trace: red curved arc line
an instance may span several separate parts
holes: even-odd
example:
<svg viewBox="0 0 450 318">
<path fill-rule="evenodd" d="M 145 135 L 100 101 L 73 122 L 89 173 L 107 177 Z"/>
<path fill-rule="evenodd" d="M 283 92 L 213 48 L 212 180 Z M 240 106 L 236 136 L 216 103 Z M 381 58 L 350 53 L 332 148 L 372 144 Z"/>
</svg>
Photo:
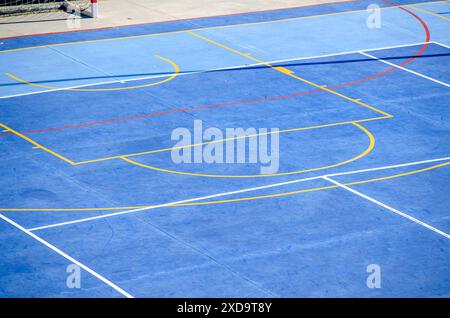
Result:
<svg viewBox="0 0 450 318">
<path fill-rule="evenodd" d="M 316 89 L 310 91 L 302 92 L 281 96 L 270 97 L 252 100 L 240 101 L 194 107 L 180 108 L 154 113 L 133 116 L 121 118 L 72 125 L 59 127 L 47 128 L 35 130 L 23 131 L 22 134 L 40 133 L 54 131 L 92 126 L 102 124 L 114 123 L 137 119 L 153 117 L 188 111 L 192 111 L 240 105 L 291 98 L 300 96 L 313 94 L 325 91 L 320 89 Z M 428 27 L 424 21 L 417 15 L 411 11 L 395 4 L 387 0 L 381 0 L 390 5 L 398 8 L 410 14 L 420 22 L 426 34 L 426 38 L 425 42 L 419 51 L 414 56 L 403 62 L 396 67 L 393 67 L 382 72 L 353 81 L 332 86 L 328 89 L 336 89 L 351 86 L 383 76 L 393 71 L 410 63 L 420 56 L 428 47 L 430 39 L 430 32 Z M 0 136 L 7 136 L 12 135 L 11 133 L 0 133 Z"/>
<path fill-rule="evenodd" d="M 424 21 L 421 18 L 411 11 L 395 4 L 387 0 L 382 0 L 382 1 L 400 9 L 408 13 L 418 20 L 421 24 L 426 33 L 426 37 L 425 42 L 421 48 L 414 56 L 403 62 L 396 67 L 393 67 L 380 73 L 369 76 L 352 82 L 336 85 L 331 88 L 339 88 L 353 85 L 379 77 L 387 74 L 395 70 L 408 64 L 413 61 L 421 55 L 427 48 L 429 44 L 430 38 L 430 32 L 428 27 Z"/>
</svg>

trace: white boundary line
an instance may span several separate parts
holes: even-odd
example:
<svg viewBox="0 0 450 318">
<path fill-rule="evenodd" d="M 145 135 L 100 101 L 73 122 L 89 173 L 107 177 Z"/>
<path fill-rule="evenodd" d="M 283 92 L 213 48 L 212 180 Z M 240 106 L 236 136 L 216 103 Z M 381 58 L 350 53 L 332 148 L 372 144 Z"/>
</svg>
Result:
<svg viewBox="0 0 450 318">
<path fill-rule="evenodd" d="M 436 41 L 432 41 L 430 42 L 437 45 L 447 48 L 449 48 L 450 50 L 450 46 L 447 45 Z"/>
<path fill-rule="evenodd" d="M 383 59 L 377 58 L 377 57 L 362 51 L 358 53 L 383 63 L 397 68 L 402 70 L 413 74 L 426 79 L 442 85 L 450 88 L 450 84 L 440 81 L 425 75 L 409 69 L 395 64 L 387 61 Z"/>
<path fill-rule="evenodd" d="M 133 296 L 112 282 L 96 272 L 59 249 L 54 246 L 45 240 L 20 225 L 2 214 L 0 214 L 0 218 L 7 222 L 13 226 L 27 234 L 47 247 L 57 253 L 71 262 L 77 265 L 115 290 L 124 296 L 128 298 L 134 298 Z"/>
<path fill-rule="evenodd" d="M 159 75 L 136 78 L 122 80 L 118 80 L 95 83 L 73 86 L 55 89 L 42 90 L 38 91 L 4 96 L 0 96 L 0 99 L 6 99 L 25 96 L 62 91 L 73 89 L 91 87 L 110 84 L 125 83 L 144 80 L 163 78 L 172 75 L 168 74 L 166 75 Z M 419 43 L 414 43 L 391 46 L 374 48 L 359 50 L 342 52 L 320 55 L 296 58 L 277 60 L 266 62 L 269 64 L 274 64 L 298 61 L 310 59 L 314 59 L 359 53 L 367 51 L 375 51 L 398 48 L 422 45 L 428 42 L 417 42 Z M 181 72 L 176 75 L 179 76 L 206 73 L 222 71 L 245 68 L 260 66 L 265 66 L 265 63 L 252 63 L 254 64 L 249 64 L 206 70 L 186 72 Z M 121 75 L 113 75 L 117 77 Z M 432 41 L 427 43 L 433 43 Z M 24 85 L 22 82 L 20 85 Z"/>
<path fill-rule="evenodd" d="M 450 240 L 450 235 L 430 225 L 411 216 L 405 213 L 391 207 L 379 201 L 360 192 L 342 184 L 326 176 L 322 178 L 338 186 L 359 196 L 388 210 L 405 218 L 422 226 L 443 236 Z"/>
<path fill-rule="evenodd" d="M 29 231 L 34 231 L 67 225 L 89 221 L 127 214 L 159 208 L 168 207 L 174 205 L 185 203 L 200 201 L 213 198 L 237 194 L 259 190 L 293 184 L 306 181 L 315 180 L 327 177 L 346 175 L 367 172 L 389 169 L 404 167 L 414 165 L 450 160 L 450 157 L 441 158 L 394 165 L 359 170 L 353 171 L 330 174 L 294 180 L 262 186 L 251 188 L 216 194 L 178 201 L 162 204 L 142 208 L 110 213 L 87 218 L 78 219 L 70 221 L 52 224 L 38 227 L 30 228 Z"/>
</svg>

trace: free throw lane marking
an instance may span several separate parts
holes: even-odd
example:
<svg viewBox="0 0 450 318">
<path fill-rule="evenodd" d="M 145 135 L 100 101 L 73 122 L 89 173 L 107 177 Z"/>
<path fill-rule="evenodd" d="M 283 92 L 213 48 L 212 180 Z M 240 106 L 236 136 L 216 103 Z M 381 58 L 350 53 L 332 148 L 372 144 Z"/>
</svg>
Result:
<svg viewBox="0 0 450 318">
<path fill-rule="evenodd" d="M 211 39 L 191 31 L 185 31 L 185 33 L 189 34 L 217 46 L 234 53 L 247 58 L 261 64 L 266 66 L 288 76 L 322 90 L 357 104 L 364 107 L 372 110 L 387 117 L 394 117 L 388 113 L 355 99 L 349 97 L 345 95 L 328 88 L 322 85 L 317 84 L 308 80 L 293 74 L 293 72 L 283 67 L 283 71 L 267 62 L 263 61 L 248 54 L 243 53 L 235 49 Z"/>
<path fill-rule="evenodd" d="M 53 151 L 42 145 L 22 134 L 9 127 L 4 124 L 0 123 L 0 127 L 1 127 L 15 135 L 27 141 L 37 147 L 68 163 L 75 166 L 75 162 Z"/>
</svg>

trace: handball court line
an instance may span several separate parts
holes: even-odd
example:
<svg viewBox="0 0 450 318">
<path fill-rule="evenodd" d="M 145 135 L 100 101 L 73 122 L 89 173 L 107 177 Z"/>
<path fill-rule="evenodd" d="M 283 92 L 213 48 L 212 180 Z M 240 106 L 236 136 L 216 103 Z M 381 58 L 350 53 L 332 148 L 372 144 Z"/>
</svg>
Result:
<svg viewBox="0 0 450 318">
<path fill-rule="evenodd" d="M 126 79 L 108 81 L 65 87 L 48 89 L 32 92 L 1 96 L 0 99 L 6 99 L 39 94 L 63 91 L 74 91 L 77 89 L 113 84 L 122 84 L 131 82 L 164 78 L 171 76 L 171 74 L 162 74 L 158 75 L 155 75 Z M 432 41 L 430 42 L 421 42 L 374 48 L 370 48 L 362 50 L 347 51 L 328 54 L 310 56 L 276 60 L 266 62 L 270 64 L 276 64 L 294 62 L 303 60 L 324 58 L 345 55 L 353 54 L 370 51 L 376 51 L 422 45 L 429 43 L 435 43 Z M 239 65 L 207 70 L 189 71 L 182 71 L 177 73 L 177 77 L 188 75 L 192 75 L 215 72 L 236 70 L 250 68 L 262 67 L 267 68 L 266 63 L 250 63 L 252 64 Z M 25 85 L 24 81 L 18 81 L 15 79 L 18 83 L 18 85 Z M 11 73 L 6 72 L 5 75 L 14 79 L 14 77 L 7 75 Z M 113 75 L 119 77 L 124 75 Z M 35 84 L 34 82 L 30 82 L 31 84 Z M 94 89 L 92 92 L 96 92 Z"/>
<path fill-rule="evenodd" d="M 407 219 L 430 230 L 435 232 L 443 236 L 448 239 L 450 239 L 450 235 L 424 222 L 411 216 L 408 214 L 400 211 L 377 200 L 356 190 L 345 185 L 327 176 L 324 176 L 323 179 L 328 181 L 334 184 L 343 189 L 348 191 L 373 203 Z"/>
<path fill-rule="evenodd" d="M 241 52 L 228 46 L 191 31 L 183 31 L 186 33 L 229 51 L 252 60 L 254 62 L 262 64 L 288 76 L 317 88 L 318 91 L 324 91 L 340 97 L 382 114 L 388 118 L 393 116 L 365 103 L 358 99 L 351 98 L 323 85 L 317 84 L 301 77 L 294 75 L 293 72 L 287 69 L 278 67 L 247 54 Z M 425 22 L 420 17 L 408 10 L 400 6 L 395 6 L 415 17 L 420 22 L 424 29 L 426 34 L 426 40 L 424 45 L 415 55 L 399 65 L 400 66 L 404 66 L 422 54 L 426 49 L 430 41 L 430 32 Z M 381 73 L 379 73 L 359 80 L 355 82 L 338 85 L 338 87 L 342 87 L 365 81 L 377 77 L 381 76 L 397 69 L 397 67 L 393 67 Z M 384 2 L 393 4 L 387 0 L 383 0 Z M 71 162 L 68 158 L 67 162 Z M 14 130 L 8 129 L 12 132 Z"/>
<path fill-rule="evenodd" d="M 409 69 L 390 62 L 382 58 L 379 58 L 370 54 L 369 54 L 362 51 L 358 53 L 383 63 L 391 66 L 396 67 L 402 70 L 413 74 L 423 78 L 439 84 L 450 88 L 450 84 L 440 81 L 420 73 Z"/>
<path fill-rule="evenodd" d="M 86 271 L 124 296 L 127 298 L 134 298 L 133 296 L 121 288 L 117 285 L 101 275 L 79 261 L 64 252 L 48 242 L 20 225 L 2 214 L 0 214 L 0 218 L 39 242 L 74 264 L 78 266 Z"/>
<path fill-rule="evenodd" d="M 78 219 L 70 221 L 52 224 L 28 229 L 30 231 L 34 231 L 84 222 L 117 216 L 155 209 L 173 206 L 215 198 L 243 193 L 260 190 L 284 186 L 312 180 L 322 179 L 325 177 L 330 177 L 355 174 L 360 173 L 376 171 L 410 166 L 429 163 L 444 161 L 450 160 L 450 157 L 444 157 L 435 159 L 413 162 L 401 164 L 358 170 L 323 175 L 293 180 L 256 187 L 226 192 L 194 198 L 145 207 L 123 211 L 110 213 L 91 217 Z"/>
</svg>

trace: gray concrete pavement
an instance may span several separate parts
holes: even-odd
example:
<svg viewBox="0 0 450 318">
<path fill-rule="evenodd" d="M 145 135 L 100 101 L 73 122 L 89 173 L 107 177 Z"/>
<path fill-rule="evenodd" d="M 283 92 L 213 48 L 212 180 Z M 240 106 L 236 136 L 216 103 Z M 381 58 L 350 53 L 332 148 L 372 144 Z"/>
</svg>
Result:
<svg viewBox="0 0 450 318">
<path fill-rule="evenodd" d="M 220 0 L 103 0 L 99 0 L 100 14 L 99 19 L 85 18 L 81 19 L 80 28 L 85 29 L 155 22 L 211 16 L 231 14 L 305 6 L 315 4 L 335 2 L 340 0 Z M 71 30 L 72 23 L 67 23 L 67 14 L 63 12 L 53 12 L 49 13 L 0 18 L 0 38 L 52 32 L 61 32 Z"/>
</svg>

